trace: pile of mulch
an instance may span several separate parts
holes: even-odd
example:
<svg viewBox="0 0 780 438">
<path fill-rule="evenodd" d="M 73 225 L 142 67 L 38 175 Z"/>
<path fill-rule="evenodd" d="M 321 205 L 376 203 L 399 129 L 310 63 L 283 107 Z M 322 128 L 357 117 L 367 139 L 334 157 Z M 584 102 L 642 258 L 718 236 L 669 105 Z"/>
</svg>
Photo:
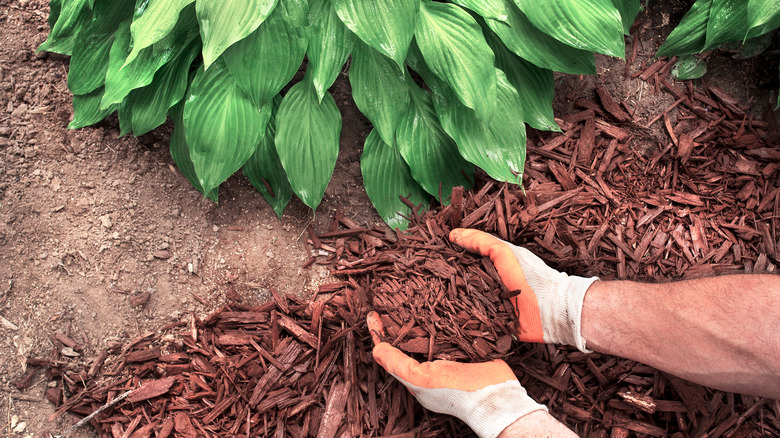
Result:
<svg viewBox="0 0 780 438">
<path fill-rule="evenodd" d="M 22 389 L 39 368 L 63 383 L 47 391 L 47 397 L 59 407 L 53 418 L 67 411 L 85 416 L 129 391 L 133 392 L 88 420 L 104 436 L 131 438 L 153 436 L 456 436 L 470 433 L 458 420 L 425 412 L 408 392 L 371 361 L 371 343 L 363 321 L 368 310 L 379 310 L 387 328 L 388 341 L 421 360 L 444 358 L 476 361 L 504 357 L 529 393 L 582 436 L 674 436 L 743 437 L 780 435 L 780 402 L 721 392 L 695 385 L 633 361 L 551 345 L 517 344 L 512 337 L 514 322 L 507 299 L 517 292 L 503 289 L 491 264 L 452 245 L 446 236 L 453 227 L 475 227 L 529 248 L 557 269 L 578 275 L 658 281 L 735 272 L 776 272 L 780 254 L 778 231 L 780 208 L 778 129 L 771 116 L 758 121 L 721 89 L 706 85 L 699 90 L 675 84 L 668 75 L 676 60 L 660 59 L 631 74 L 651 84 L 654 93 L 668 93 L 677 100 L 653 120 L 636 120 L 629 104 L 616 102 L 606 90 L 598 88 L 595 97 L 571 96 L 582 111 L 560 119 L 561 134 L 530 133 L 524 189 L 479 179 L 473 191 L 455 190 L 448 206 L 414 214 L 407 233 L 364 227 L 339 214 L 330 229 L 318 234 L 311 230 L 308 241 L 319 255 L 306 263 L 328 264 L 340 282 L 321 286 L 315 299 L 306 302 L 276 294 L 272 302 L 252 308 L 234 304 L 205 319 L 174 324 L 124 345 L 113 345 L 86 365 L 76 365 L 60 354 L 64 351 L 78 352 L 79 346 L 61 333 L 52 340 L 57 346 L 50 359 L 30 359 L 31 371 L 16 383 Z M 648 130 L 658 122 L 670 137 L 669 143 L 646 149 Z"/>
</svg>

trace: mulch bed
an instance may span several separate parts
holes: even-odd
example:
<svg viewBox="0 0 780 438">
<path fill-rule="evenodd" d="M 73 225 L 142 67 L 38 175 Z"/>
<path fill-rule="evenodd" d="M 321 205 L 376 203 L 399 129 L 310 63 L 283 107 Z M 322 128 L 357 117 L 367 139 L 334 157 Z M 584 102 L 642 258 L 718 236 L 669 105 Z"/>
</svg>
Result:
<svg viewBox="0 0 780 438">
<path fill-rule="evenodd" d="M 339 214 L 327 232 L 310 231 L 308 242 L 320 256 L 307 262 L 330 265 L 339 282 L 321 286 L 316 298 L 308 302 L 275 294 L 274 300 L 256 308 L 233 304 L 205 319 L 173 324 L 124 345 L 111 346 L 87 365 L 75 365 L 59 354 L 66 347 L 78 353 L 79 346 L 62 333 L 54 337 L 55 350 L 50 359 L 30 359 L 27 364 L 59 378 L 63 385 L 48 389 L 47 398 L 59 407 L 53 418 L 65 412 L 87 415 L 129 390 L 134 392 L 89 421 L 104 436 L 122 437 L 175 436 L 453 436 L 471 433 L 454 418 L 429 413 L 371 360 L 371 343 L 363 319 L 372 308 L 383 314 L 389 342 L 421 360 L 444 358 L 474 361 L 502 357 L 510 364 L 531 396 L 550 408 L 551 413 L 583 436 L 694 436 L 721 437 L 780 436 L 780 402 L 703 388 L 633 361 L 551 345 L 519 344 L 512 339 L 514 321 L 506 300 L 515 292 L 503 289 L 491 264 L 450 244 L 446 236 L 452 227 L 474 227 L 528 247 L 554 267 L 572 274 L 659 281 L 734 272 L 776 272 L 779 261 L 778 223 L 780 207 L 778 130 L 771 117 L 758 121 L 721 89 L 706 86 L 700 90 L 674 84 L 668 75 L 675 60 L 661 59 L 633 74 L 652 85 L 654 92 L 671 94 L 677 100 L 654 120 L 634 121 L 632 108 L 597 88 L 597 100 L 576 99 L 582 111 L 562 118 L 562 133 L 531 133 L 523 189 L 478 179 L 474 191 L 455 190 L 450 205 L 414 215 L 409 233 L 366 228 Z M 659 149 L 641 152 L 636 145 L 649 127 L 662 123 L 671 140 Z M 21 390 L 32 381 L 33 370 L 16 383 Z"/>
</svg>

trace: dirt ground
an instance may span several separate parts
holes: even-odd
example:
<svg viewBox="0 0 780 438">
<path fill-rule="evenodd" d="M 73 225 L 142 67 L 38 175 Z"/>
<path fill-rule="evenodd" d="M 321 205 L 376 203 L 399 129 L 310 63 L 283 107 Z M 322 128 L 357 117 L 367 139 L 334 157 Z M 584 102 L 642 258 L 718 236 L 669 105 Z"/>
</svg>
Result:
<svg viewBox="0 0 780 438">
<path fill-rule="evenodd" d="M 341 151 L 334 175 L 316 215 L 295 199 L 280 220 L 244 177 L 234 176 L 221 187 L 219 206 L 204 200 L 175 168 L 167 148 L 168 129 L 162 128 L 140 138 L 118 137 L 119 129 L 115 118 L 74 132 L 65 128 L 73 113 L 66 84 L 68 58 L 35 51 L 47 36 L 48 3 L 42 0 L 0 0 L 0 317 L 0 435 L 9 437 L 63 431 L 75 418 L 65 415 L 50 423 L 46 418 L 55 411 L 42 395 L 50 381 L 40 375 L 20 399 L 9 384 L 22 374 L 27 356 L 48 357 L 53 347 L 52 334 L 65 333 L 84 347 L 83 358 L 90 358 L 109 343 L 126 340 L 192 314 L 203 317 L 231 298 L 257 304 L 269 298 L 269 289 L 305 297 L 318 285 L 329 280 L 327 266 L 302 267 L 310 256 L 305 243 L 308 225 L 324 231 L 337 210 L 368 227 L 380 223 L 362 187 L 359 158 L 369 124 L 354 106 L 345 77 L 341 77 L 332 90 L 343 116 Z M 673 102 L 666 97 L 652 95 L 643 81 L 625 79 L 625 62 L 599 57 L 599 76 L 583 77 L 557 76 L 557 115 L 577 110 L 566 96 L 598 84 L 606 88 L 617 100 L 625 99 L 642 116 L 653 117 Z M 713 61 L 708 78 L 760 113 L 774 97 L 777 75 L 764 75 L 765 67 L 753 59 L 735 64 L 726 58 Z M 684 1 L 651 2 L 651 9 L 643 13 L 647 38 L 642 39 L 637 64 L 652 57 L 659 40 L 686 9 Z M 668 140 L 658 124 L 642 138 L 639 147 L 651 149 Z M 145 305 L 133 307 L 130 299 L 147 292 L 151 297 Z M 23 431 L 11 432 L 11 416 L 27 424 Z M 94 436 L 93 431 L 86 429 L 73 436 Z"/>
</svg>

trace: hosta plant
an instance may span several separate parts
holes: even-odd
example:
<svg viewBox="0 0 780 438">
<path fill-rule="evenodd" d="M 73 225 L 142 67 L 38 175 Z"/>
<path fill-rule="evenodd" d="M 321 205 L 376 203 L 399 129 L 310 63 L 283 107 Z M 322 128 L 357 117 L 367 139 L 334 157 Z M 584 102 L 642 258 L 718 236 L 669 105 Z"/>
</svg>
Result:
<svg viewBox="0 0 780 438">
<path fill-rule="evenodd" d="M 174 161 L 195 188 L 216 201 L 220 184 L 240 169 L 280 216 L 293 194 L 315 210 L 332 175 L 339 149 L 341 114 L 328 90 L 341 72 L 347 70 L 355 104 L 375 127 L 365 140 L 361 165 L 366 191 L 382 218 L 392 227 L 404 227 L 409 208 L 401 196 L 418 205 L 433 197 L 444 203 L 453 186 L 469 186 L 476 165 L 496 180 L 520 183 L 525 159 L 525 123 L 539 130 L 558 130 L 552 114 L 553 71 L 577 74 L 595 74 L 594 52 L 615 56 L 624 55 L 624 35 L 640 8 L 637 0 L 374 0 L 51 0 L 50 36 L 40 49 L 71 55 L 68 85 L 73 94 L 74 116 L 71 129 L 93 124 L 117 111 L 122 133 L 144 134 L 172 118 L 175 127 L 169 144 Z M 305 71 L 300 80 L 292 82 L 299 69 Z"/>
<path fill-rule="evenodd" d="M 679 70 L 678 77 L 682 79 L 693 79 L 701 76 L 706 72 L 706 68 L 694 58 L 694 55 L 735 43 L 742 45 L 741 56 L 757 55 L 771 44 L 774 31 L 780 27 L 780 0 L 697 0 L 692 6 L 658 51 L 657 56 L 678 55 L 682 66 Z"/>
</svg>

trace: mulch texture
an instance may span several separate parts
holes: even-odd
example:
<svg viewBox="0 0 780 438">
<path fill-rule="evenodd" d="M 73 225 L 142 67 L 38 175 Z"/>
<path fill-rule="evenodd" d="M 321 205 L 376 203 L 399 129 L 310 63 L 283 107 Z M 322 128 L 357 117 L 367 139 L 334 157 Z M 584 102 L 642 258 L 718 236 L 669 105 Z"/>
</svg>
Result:
<svg viewBox="0 0 780 438">
<path fill-rule="evenodd" d="M 635 73 L 658 93 L 671 93 L 677 100 L 654 120 L 634 120 L 631 106 L 615 102 L 605 89 L 597 89 L 597 100 L 576 100 L 582 111 L 561 119 L 562 133 L 531 133 L 523 189 L 478 179 L 474 191 L 454 190 L 450 205 L 414 215 L 408 233 L 365 228 L 339 214 L 329 230 L 317 234 L 311 229 L 308 240 L 318 256 L 307 263 L 328 264 L 340 282 L 321 286 L 318 297 L 308 302 L 275 294 L 273 301 L 255 308 L 234 304 L 205 319 L 174 324 L 124 345 L 114 345 L 86 365 L 76 365 L 59 354 L 66 346 L 77 353 L 79 346 L 62 333 L 53 337 L 55 351 L 50 359 L 30 359 L 31 372 L 18 382 L 19 389 L 29 385 L 36 368 L 61 378 L 63 386 L 48 389 L 47 398 L 59 407 L 55 417 L 67 411 L 85 416 L 130 389 L 130 396 L 90 420 L 103 437 L 204 436 L 457 436 L 471 433 L 458 420 L 424 411 L 411 395 L 373 362 L 364 317 L 370 309 L 382 313 L 390 342 L 421 360 L 442 358 L 475 361 L 501 357 L 508 362 L 532 397 L 550 408 L 551 413 L 583 436 L 732 437 L 780 436 L 780 402 L 703 388 L 633 361 L 551 345 L 519 344 L 512 339 L 514 320 L 507 300 L 514 292 L 503 289 L 491 264 L 452 245 L 446 237 L 452 227 L 475 227 L 531 249 L 555 268 L 577 275 L 657 281 L 738 272 L 778 272 L 780 202 L 778 130 L 772 117 L 757 121 L 727 93 L 713 86 L 698 90 L 673 83 L 668 74 L 675 60 L 661 59 Z M 671 140 L 659 148 L 639 151 L 635 144 L 653 124 L 662 123 Z"/>
</svg>

